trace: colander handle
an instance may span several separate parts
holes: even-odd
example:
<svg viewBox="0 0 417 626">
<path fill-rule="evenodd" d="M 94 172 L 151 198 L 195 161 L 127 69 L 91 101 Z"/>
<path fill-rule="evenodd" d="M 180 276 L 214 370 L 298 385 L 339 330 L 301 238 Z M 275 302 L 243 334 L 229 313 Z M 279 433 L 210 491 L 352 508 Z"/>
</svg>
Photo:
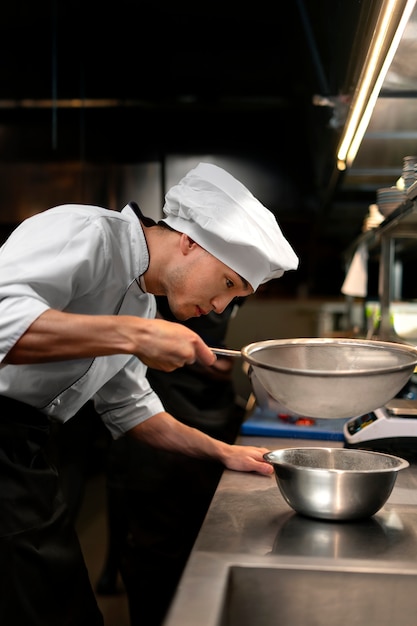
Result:
<svg viewBox="0 0 417 626">
<path fill-rule="evenodd" d="M 227 356 L 235 358 L 241 358 L 241 352 L 238 350 L 227 349 L 219 348 L 212 348 L 212 352 L 218 356 Z"/>
</svg>

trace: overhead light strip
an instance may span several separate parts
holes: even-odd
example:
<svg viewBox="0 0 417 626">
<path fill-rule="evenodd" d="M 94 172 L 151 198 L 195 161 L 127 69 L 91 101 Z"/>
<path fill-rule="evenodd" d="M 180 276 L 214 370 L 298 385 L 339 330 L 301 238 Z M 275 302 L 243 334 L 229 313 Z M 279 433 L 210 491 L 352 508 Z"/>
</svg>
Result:
<svg viewBox="0 0 417 626">
<path fill-rule="evenodd" d="M 387 0 L 383 3 L 372 40 L 351 106 L 343 135 L 337 153 L 337 168 L 342 171 L 351 166 L 364 136 L 385 78 L 401 40 L 403 33 L 415 6 L 417 0 L 406 0 L 406 2 L 397 0 Z"/>
</svg>

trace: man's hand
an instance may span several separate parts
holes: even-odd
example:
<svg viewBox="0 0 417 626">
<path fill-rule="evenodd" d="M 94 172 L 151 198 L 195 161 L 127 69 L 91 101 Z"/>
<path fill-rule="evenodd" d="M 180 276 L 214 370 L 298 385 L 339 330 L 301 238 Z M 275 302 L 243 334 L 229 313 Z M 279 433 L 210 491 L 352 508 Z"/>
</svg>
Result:
<svg viewBox="0 0 417 626">
<path fill-rule="evenodd" d="M 274 471 L 274 467 L 263 459 L 263 454 L 270 452 L 270 449 L 256 447 L 252 446 L 232 445 L 224 461 L 225 466 L 230 470 L 252 472 L 256 472 L 265 475 L 272 475 Z"/>
<path fill-rule="evenodd" d="M 182 324 L 159 319 L 143 320 L 137 340 L 134 353 L 147 365 L 155 369 L 160 369 L 168 372 L 180 367 L 198 362 L 204 366 L 212 366 L 216 361 L 216 356 L 200 337 L 199 335 Z"/>
</svg>

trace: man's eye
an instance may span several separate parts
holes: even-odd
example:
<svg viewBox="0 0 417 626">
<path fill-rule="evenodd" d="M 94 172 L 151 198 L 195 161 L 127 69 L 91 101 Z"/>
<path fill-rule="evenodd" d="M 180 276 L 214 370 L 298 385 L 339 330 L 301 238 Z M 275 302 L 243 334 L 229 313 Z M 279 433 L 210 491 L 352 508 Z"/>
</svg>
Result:
<svg viewBox="0 0 417 626">
<path fill-rule="evenodd" d="M 234 286 L 234 282 L 229 279 L 227 279 L 226 282 L 227 288 L 233 288 Z"/>
</svg>

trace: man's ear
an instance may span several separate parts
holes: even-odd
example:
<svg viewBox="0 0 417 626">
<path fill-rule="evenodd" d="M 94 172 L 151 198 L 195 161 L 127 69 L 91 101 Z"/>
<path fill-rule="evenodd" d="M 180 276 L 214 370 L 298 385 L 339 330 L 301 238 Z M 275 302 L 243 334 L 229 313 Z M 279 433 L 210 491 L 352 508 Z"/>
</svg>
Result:
<svg viewBox="0 0 417 626">
<path fill-rule="evenodd" d="M 181 251 L 183 254 L 187 254 L 197 247 L 198 247 L 198 245 L 194 240 L 184 233 L 181 233 L 180 240 L 180 247 Z"/>
</svg>

